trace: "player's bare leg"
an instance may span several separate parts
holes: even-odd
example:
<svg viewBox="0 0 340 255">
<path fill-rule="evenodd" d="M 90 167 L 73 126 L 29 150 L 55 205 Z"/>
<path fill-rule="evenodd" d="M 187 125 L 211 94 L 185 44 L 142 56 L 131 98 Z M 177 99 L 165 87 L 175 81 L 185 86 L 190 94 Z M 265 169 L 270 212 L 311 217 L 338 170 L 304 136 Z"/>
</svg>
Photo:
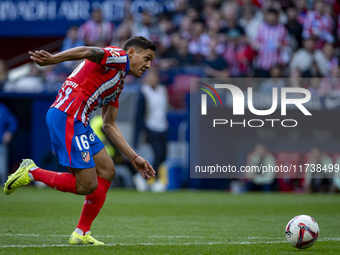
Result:
<svg viewBox="0 0 340 255">
<path fill-rule="evenodd" d="M 92 244 L 82 242 L 82 238 L 90 234 L 90 228 L 93 221 L 99 213 L 105 201 L 106 195 L 107 192 L 115 175 L 115 168 L 112 160 L 107 153 L 105 149 L 103 149 L 93 156 L 96 165 L 96 169 L 97 177 L 95 178 L 97 181 L 97 186 L 96 190 L 92 193 L 85 196 L 85 200 L 82 212 L 77 227 L 71 236 L 69 242 L 72 244 Z M 80 175 L 81 173 L 75 173 Z M 89 177 L 89 175 L 86 176 Z"/>
<path fill-rule="evenodd" d="M 86 169 L 77 169 L 68 167 L 69 171 L 75 175 L 76 179 L 76 194 L 81 195 L 88 195 L 94 192 L 96 189 L 98 185 L 96 172 L 96 168 L 95 167 Z"/>
<path fill-rule="evenodd" d="M 116 172 L 115 167 L 113 161 L 106 151 L 105 149 L 100 150 L 97 154 L 93 156 L 96 166 L 96 170 L 97 176 L 98 176 L 110 182 L 114 179 Z"/>
</svg>

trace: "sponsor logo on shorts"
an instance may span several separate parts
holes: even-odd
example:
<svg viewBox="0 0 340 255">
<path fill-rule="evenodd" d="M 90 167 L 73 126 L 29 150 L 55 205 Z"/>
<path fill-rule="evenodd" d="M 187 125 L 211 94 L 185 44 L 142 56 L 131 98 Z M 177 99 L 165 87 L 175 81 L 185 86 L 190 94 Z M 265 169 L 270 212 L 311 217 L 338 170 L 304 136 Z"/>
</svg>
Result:
<svg viewBox="0 0 340 255">
<path fill-rule="evenodd" d="M 89 162 L 90 158 L 90 153 L 87 151 L 83 152 L 82 153 L 82 160 L 86 162 Z"/>
</svg>

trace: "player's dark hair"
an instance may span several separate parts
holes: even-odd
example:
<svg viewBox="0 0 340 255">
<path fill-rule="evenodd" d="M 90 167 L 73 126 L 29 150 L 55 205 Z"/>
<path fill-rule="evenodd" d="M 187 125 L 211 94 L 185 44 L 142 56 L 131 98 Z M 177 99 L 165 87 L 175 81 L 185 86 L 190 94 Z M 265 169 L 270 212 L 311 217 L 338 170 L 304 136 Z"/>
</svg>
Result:
<svg viewBox="0 0 340 255">
<path fill-rule="evenodd" d="M 149 40 L 142 36 L 134 36 L 127 40 L 124 46 L 124 51 L 127 51 L 129 48 L 134 47 L 138 47 L 144 49 L 144 50 L 149 49 L 153 51 L 156 51 L 156 47 L 155 43 Z"/>
</svg>

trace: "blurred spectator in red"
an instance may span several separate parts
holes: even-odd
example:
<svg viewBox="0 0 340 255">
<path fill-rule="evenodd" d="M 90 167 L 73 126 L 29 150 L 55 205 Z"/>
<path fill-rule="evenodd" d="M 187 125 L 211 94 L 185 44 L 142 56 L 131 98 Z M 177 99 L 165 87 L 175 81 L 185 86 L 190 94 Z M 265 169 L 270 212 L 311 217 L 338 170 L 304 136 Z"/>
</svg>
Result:
<svg viewBox="0 0 340 255">
<path fill-rule="evenodd" d="M 233 29 L 228 31 L 228 41 L 225 48 L 223 55 L 228 64 L 231 76 L 232 77 L 246 77 L 250 70 L 253 58 L 255 57 L 255 52 L 249 45 L 246 41 L 245 35 L 240 34 L 239 30 Z"/>
<path fill-rule="evenodd" d="M 316 41 L 316 47 L 321 48 L 325 42 L 333 43 L 334 41 L 333 31 L 334 27 L 334 22 L 331 16 L 326 12 L 325 3 L 321 0 L 315 0 L 314 5 L 314 10 L 309 11 L 305 20 L 303 30 L 303 37 L 306 38 L 313 37 Z"/>
<path fill-rule="evenodd" d="M 114 28 L 113 23 L 103 20 L 102 13 L 101 9 L 93 9 L 91 15 L 91 19 L 82 24 L 79 29 L 78 34 L 79 39 L 84 41 L 85 45 L 103 47 L 110 45 L 112 39 Z"/>
<path fill-rule="evenodd" d="M 287 30 L 284 26 L 278 23 L 278 11 L 274 9 L 268 9 L 265 15 L 265 22 L 262 23 L 258 29 L 254 43 L 254 47 L 258 52 L 256 63 L 255 77 L 270 77 L 270 68 L 278 64 L 283 65 L 287 64 L 290 58 L 289 38 Z"/>
<path fill-rule="evenodd" d="M 286 11 L 288 20 L 286 26 L 286 27 L 290 35 L 290 44 L 293 49 L 300 48 L 302 45 L 302 36 L 303 26 L 299 23 L 297 15 L 298 14 L 297 9 L 293 6 L 291 6 L 286 9 Z"/>
<path fill-rule="evenodd" d="M 6 63 L 3 59 L 0 59 L 0 91 L 2 91 L 5 84 L 8 80 L 8 73 Z"/>
<path fill-rule="evenodd" d="M 330 73 L 330 77 L 326 78 L 323 78 L 320 84 L 319 91 L 318 89 L 318 94 L 321 96 L 340 96 L 340 69 L 339 65 L 334 65 L 336 66 L 333 66 Z"/>
<path fill-rule="evenodd" d="M 235 1 L 237 2 L 239 6 L 249 5 L 253 5 L 259 8 L 261 8 L 265 0 L 239 0 Z"/>
<path fill-rule="evenodd" d="M 315 60 L 318 55 L 322 54 L 320 50 L 316 49 L 315 48 L 315 43 L 313 38 L 308 38 L 303 41 L 303 48 L 300 49 L 294 53 L 289 67 L 290 71 L 296 69 L 300 71 L 303 77 L 312 77 L 316 70 L 312 70 L 315 66 Z"/>
<path fill-rule="evenodd" d="M 334 66 L 337 66 L 339 62 L 338 58 L 335 55 L 335 51 L 334 47 L 332 43 L 325 43 L 322 48 L 322 50 L 321 54 L 317 54 L 315 57 L 316 65 L 320 76 L 326 77 L 330 75 L 330 72 Z"/>
<path fill-rule="evenodd" d="M 310 164 L 306 170 L 305 176 L 304 187 L 307 192 L 326 192 L 330 191 L 331 186 L 332 182 L 333 173 L 329 171 L 329 165 L 333 164 L 333 159 L 323 152 L 319 147 L 316 146 L 311 149 L 306 164 Z M 317 169 L 322 169 L 322 171 L 318 171 Z"/>
<path fill-rule="evenodd" d="M 279 92 L 280 88 L 287 86 L 285 81 L 282 77 L 281 69 L 283 69 L 279 66 L 277 65 L 270 68 L 270 78 L 265 80 L 259 84 L 258 92 L 267 93 L 272 93 L 272 88 L 277 88 Z"/>
<path fill-rule="evenodd" d="M 216 49 L 218 45 L 218 42 L 215 38 L 209 41 L 209 53 L 204 59 L 205 69 L 204 69 L 206 74 L 208 78 L 226 78 L 230 77 L 230 74 L 228 70 L 228 66 L 226 61 L 224 59 L 220 54 L 218 54 Z"/>
</svg>

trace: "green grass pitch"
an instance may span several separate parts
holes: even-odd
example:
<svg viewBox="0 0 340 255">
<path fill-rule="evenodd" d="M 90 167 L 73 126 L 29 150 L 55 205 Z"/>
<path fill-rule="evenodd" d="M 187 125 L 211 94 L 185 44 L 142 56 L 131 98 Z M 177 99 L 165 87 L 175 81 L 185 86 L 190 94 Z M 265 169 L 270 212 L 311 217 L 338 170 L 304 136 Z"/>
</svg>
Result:
<svg viewBox="0 0 340 255">
<path fill-rule="evenodd" d="M 182 191 L 163 193 L 141 193 L 125 190 L 109 190 L 106 203 L 91 229 L 93 236 L 106 243 L 105 247 L 73 246 L 68 245 L 68 238 L 76 226 L 84 197 L 58 192 L 49 188 L 39 189 L 32 187 L 25 187 L 18 190 L 9 196 L 0 193 L 0 254 L 103 254 L 267 254 L 340 254 L 340 195 L 324 194 L 307 195 L 299 194 L 266 194 L 260 193 L 233 195 L 226 192 Z M 306 214 L 315 218 L 320 227 L 320 236 L 316 244 L 307 250 L 299 250 L 292 247 L 285 240 L 284 229 L 289 219 L 300 214 Z"/>
</svg>

